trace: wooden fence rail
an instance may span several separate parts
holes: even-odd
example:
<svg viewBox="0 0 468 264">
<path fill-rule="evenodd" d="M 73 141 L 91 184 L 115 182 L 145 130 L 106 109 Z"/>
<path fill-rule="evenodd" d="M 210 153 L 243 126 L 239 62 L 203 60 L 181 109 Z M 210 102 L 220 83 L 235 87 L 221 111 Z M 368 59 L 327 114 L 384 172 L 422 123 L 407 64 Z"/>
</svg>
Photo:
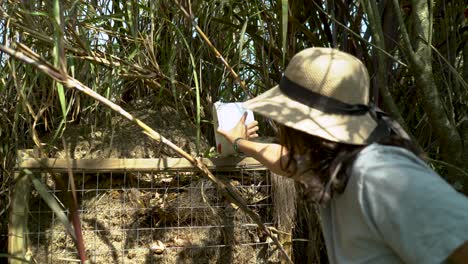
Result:
<svg viewBox="0 0 468 264">
<path fill-rule="evenodd" d="M 196 169 L 190 162 L 183 158 L 159 158 L 155 159 L 69 159 L 70 167 L 74 172 L 82 171 L 99 172 L 113 171 L 111 172 L 137 171 L 150 171 L 155 172 L 173 170 L 194 170 Z M 239 158 L 234 157 L 230 158 L 201 158 L 210 170 L 224 171 L 244 169 L 249 170 L 265 170 L 265 167 L 253 158 Z M 54 172 L 66 172 L 68 168 L 68 162 L 66 159 L 44 158 L 29 158 L 21 160 L 17 165 L 18 170 L 24 169 L 37 170 L 47 169 Z"/>
</svg>

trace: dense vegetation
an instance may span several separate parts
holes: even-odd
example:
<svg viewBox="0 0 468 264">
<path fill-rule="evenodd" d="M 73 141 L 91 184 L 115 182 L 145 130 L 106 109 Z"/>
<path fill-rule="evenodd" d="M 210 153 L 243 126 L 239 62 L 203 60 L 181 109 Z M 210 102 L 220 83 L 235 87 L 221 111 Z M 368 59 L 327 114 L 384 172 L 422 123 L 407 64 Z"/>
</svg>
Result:
<svg viewBox="0 0 468 264">
<path fill-rule="evenodd" d="M 153 109 L 159 109 L 165 105 L 174 105 L 179 113 L 192 120 L 197 128 L 198 139 L 203 135 L 213 141 L 211 106 L 216 101 L 241 101 L 262 92 L 277 83 L 289 58 L 303 48 L 315 46 L 335 47 L 356 55 L 366 63 L 372 78 L 372 93 L 378 104 L 400 121 L 427 154 L 432 165 L 457 188 L 468 193 L 468 49 L 468 12 L 463 1 L 385 0 L 376 2 L 371 0 L 281 1 L 212 0 L 208 1 L 150 1 L 94 0 L 60 1 L 56 0 L 32 1 L 0 0 L 0 46 L 25 51 L 28 47 L 43 59 L 122 107 L 143 100 L 151 103 Z M 94 125 L 98 123 L 110 125 L 114 113 L 86 95 L 65 87 L 40 71 L 34 66 L 12 58 L 5 51 L 0 54 L 0 232 L 6 234 L 6 223 L 16 150 L 38 146 L 47 152 L 67 128 L 76 124 Z M 267 123 L 261 123 L 263 135 L 273 134 Z M 6 252 L 5 244 L 0 244 L 0 252 Z"/>
</svg>

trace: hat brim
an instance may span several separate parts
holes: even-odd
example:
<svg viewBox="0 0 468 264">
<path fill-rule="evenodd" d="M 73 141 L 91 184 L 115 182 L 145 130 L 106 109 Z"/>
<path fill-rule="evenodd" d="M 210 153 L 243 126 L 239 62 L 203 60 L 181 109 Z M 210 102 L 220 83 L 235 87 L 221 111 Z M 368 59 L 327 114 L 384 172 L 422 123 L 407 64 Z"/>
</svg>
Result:
<svg viewBox="0 0 468 264">
<path fill-rule="evenodd" d="M 362 115 L 345 115 L 325 113 L 319 110 L 310 107 L 291 99 L 282 93 L 278 85 L 250 100 L 246 101 L 243 105 L 244 107 L 271 119 L 281 124 L 309 134 L 323 138 L 331 141 L 351 144 L 364 145 L 369 136 L 376 127 L 377 123 L 372 118 L 369 113 Z"/>
</svg>

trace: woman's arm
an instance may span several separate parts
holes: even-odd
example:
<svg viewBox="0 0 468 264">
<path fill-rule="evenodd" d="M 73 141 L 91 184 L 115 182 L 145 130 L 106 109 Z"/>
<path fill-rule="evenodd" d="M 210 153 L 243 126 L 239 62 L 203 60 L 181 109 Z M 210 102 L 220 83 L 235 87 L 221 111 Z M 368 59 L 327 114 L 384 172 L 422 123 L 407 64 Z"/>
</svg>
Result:
<svg viewBox="0 0 468 264">
<path fill-rule="evenodd" d="M 287 157 L 287 150 L 279 144 L 269 143 L 263 143 L 251 141 L 249 139 L 258 137 L 257 130 L 258 132 L 258 122 L 255 121 L 245 126 L 245 121 L 248 113 L 245 113 L 234 128 L 229 131 L 225 131 L 218 129 L 218 133 L 222 135 L 232 144 L 234 144 L 235 139 L 242 138 L 236 142 L 238 150 L 249 156 L 253 157 L 273 172 L 280 175 L 287 176 L 287 172 L 281 169 L 281 162 L 286 165 Z"/>
<path fill-rule="evenodd" d="M 246 140 L 242 139 L 243 140 L 238 140 L 237 144 L 240 150 L 248 156 L 255 158 L 257 160 L 270 170 L 275 173 L 283 176 L 287 176 L 289 174 L 287 172 L 281 169 L 281 162 L 286 165 L 287 159 L 287 152 L 285 148 L 278 144 L 270 143 L 263 143 Z"/>
</svg>

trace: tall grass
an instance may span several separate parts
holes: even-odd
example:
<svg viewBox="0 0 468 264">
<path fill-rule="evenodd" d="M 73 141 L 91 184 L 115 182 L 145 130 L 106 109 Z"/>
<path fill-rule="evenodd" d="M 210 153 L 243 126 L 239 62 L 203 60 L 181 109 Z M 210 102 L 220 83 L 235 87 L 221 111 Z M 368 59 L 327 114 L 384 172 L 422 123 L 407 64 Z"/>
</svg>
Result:
<svg viewBox="0 0 468 264">
<path fill-rule="evenodd" d="M 441 160 L 439 137 L 428 115 L 428 106 L 421 102 L 407 55 L 402 48 L 397 22 L 386 19 L 393 14 L 392 8 L 372 1 L 277 1 L 269 0 L 247 1 L 194 1 L 183 2 L 166 0 L 158 1 L 88 0 L 68 1 L 49 0 L 45 1 L 0 1 L 0 45 L 14 47 L 20 43 L 30 48 L 42 58 L 113 102 L 123 106 L 153 97 L 155 110 L 165 105 L 176 106 L 179 115 L 193 122 L 197 130 L 197 142 L 204 136 L 213 143 L 212 104 L 216 101 L 241 101 L 267 90 L 278 82 L 290 57 L 303 48 L 315 46 L 334 46 L 354 54 L 365 62 L 376 85 L 384 78 L 387 88 L 375 93 L 385 102 L 381 106 L 395 114 L 401 113 L 401 120 L 432 159 Z M 10 58 L 7 54 L 0 51 L 0 208 L 8 208 L 11 183 L 17 149 L 40 147 L 47 153 L 51 147 L 61 144 L 58 140 L 65 130 L 76 124 L 91 126 L 97 123 L 111 124 L 112 114 L 93 99 L 65 89 L 33 67 Z M 434 15 L 432 36 L 434 83 L 439 89 L 440 100 L 460 135 L 468 134 L 463 128 L 468 114 L 468 90 L 463 72 L 467 72 L 468 64 L 463 61 L 467 32 L 461 30 L 464 23 L 463 6 L 457 2 L 435 1 L 432 7 Z M 6 209 L 0 209 L 0 232 L 6 233 Z M 401 10 L 410 31 L 412 18 L 406 7 Z M 263 122 L 261 128 L 263 134 L 272 135 L 272 130 Z M 437 163 L 441 173 L 445 173 L 447 166 Z M 382 11 L 382 16 L 378 18 L 376 10 Z M 376 54 L 380 62 L 372 60 Z M 6 251 L 3 243 L 0 251 Z M 205 150 L 197 149 L 200 154 Z"/>
</svg>

